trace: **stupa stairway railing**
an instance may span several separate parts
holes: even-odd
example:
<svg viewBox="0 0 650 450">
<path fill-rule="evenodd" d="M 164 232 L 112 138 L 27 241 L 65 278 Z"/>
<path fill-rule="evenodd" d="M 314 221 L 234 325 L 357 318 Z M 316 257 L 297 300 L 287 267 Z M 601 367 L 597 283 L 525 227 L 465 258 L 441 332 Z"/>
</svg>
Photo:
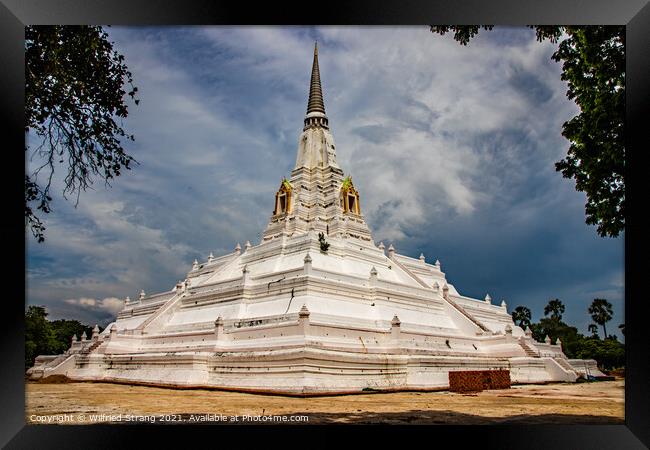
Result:
<svg viewBox="0 0 650 450">
<path fill-rule="evenodd" d="M 28 373 L 37 369 L 41 369 L 46 366 L 50 364 L 56 359 L 63 355 L 40 355 L 35 358 L 35 360 L 34 364 L 28 371 Z"/>
<path fill-rule="evenodd" d="M 539 351 L 530 347 L 525 341 L 523 337 L 518 340 L 519 344 L 525 352 L 527 356 L 537 358 L 541 357 L 540 356 Z"/>
<path fill-rule="evenodd" d="M 471 298 L 460 295 L 455 296 L 455 302 L 464 308 L 468 308 L 480 312 L 484 312 L 493 315 L 501 310 L 504 316 L 511 317 L 504 308 L 495 304 L 482 302 Z"/>
<path fill-rule="evenodd" d="M 173 291 L 169 292 L 164 292 L 147 296 L 138 301 L 141 304 L 147 304 L 154 303 L 163 302 L 168 300 L 176 294 Z"/>
<path fill-rule="evenodd" d="M 181 300 L 184 296 L 186 292 L 182 291 L 179 291 L 172 297 L 162 306 L 155 312 L 133 330 L 137 333 L 142 333 L 145 329 L 145 328 L 151 324 L 157 319 L 167 312 Z"/>
<path fill-rule="evenodd" d="M 555 361 L 566 370 L 576 372 L 576 370 L 568 361 L 565 357 L 554 357 Z"/>
<path fill-rule="evenodd" d="M 165 304 L 171 298 L 175 295 L 175 293 L 168 297 L 161 300 L 144 303 L 136 303 L 131 310 L 127 310 L 125 314 L 121 315 L 120 318 L 148 314 L 152 314 Z"/>
<path fill-rule="evenodd" d="M 540 356 L 542 357 L 563 358 L 564 356 L 560 345 L 556 344 L 548 344 L 539 342 L 535 342 L 534 345 L 539 351 Z"/>
<path fill-rule="evenodd" d="M 174 296 L 173 296 L 155 312 L 144 321 L 137 327 L 133 330 L 137 334 L 143 334 L 147 327 L 155 326 L 156 323 L 164 319 L 180 302 L 183 298 L 191 294 L 191 292 L 196 290 L 199 287 L 190 288 L 186 284 L 184 288 L 178 288 Z M 233 258 L 223 264 L 219 269 L 222 270 L 227 267 L 228 267 L 238 260 L 237 256 Z M 235 283 L 239 281 L 233 280 Z"/>
<path fill-rule="evenodd" d="M 97 339 L 89 345 L 83 348 L 82 349 L 79 353 L 84 354 L 89 354 L 102 344 L 104 341 L 100 339 Z"/>
<path fill-rule="evenodd" d="M 37 379 L 45 377 L 48 372 L 48 376 L 54 372 L 63 365 L 67 363 L 70 359 L 75 358 L 75 354 L 65 353 L 50 359 L 44 358 L 45 355 L 42 355 L 37 358 L 34 366 L 27 370 L 27 373 L 31 379 Z"/>
<path fill-rule="evenodd" d="M 55 358 L 42 364 L 38 366 L 34 366 L 35 369 L 45 370 L 46 369 L 50 370 L 54 369 L 67 360 L 68 358 L 72 357 L 72 354 L 66 353 L 55 356 Z"/>
<path fill-rule="evenodd" d="M 448 303 L 464 316 L 477 326 L 484 332 L 490 332 L 492 331 L 468 313 L 459 305 L 455 302 L 448 296 L 443 296 L 444 300 Z M 395 258 L 390 258 L 394 263 L 408 275 L 412 278 L 422 286 L 428 289 L 432 289 L 432 287 L 428 286 L 425 282 L 411 271 L 404 265 Z"/>
</svg>

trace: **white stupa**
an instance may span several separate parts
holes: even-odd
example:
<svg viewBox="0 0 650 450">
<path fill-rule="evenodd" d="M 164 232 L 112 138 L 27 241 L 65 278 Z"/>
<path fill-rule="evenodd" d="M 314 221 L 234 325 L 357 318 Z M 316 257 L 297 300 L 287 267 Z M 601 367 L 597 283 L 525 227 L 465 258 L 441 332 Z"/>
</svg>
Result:
<svg viewBox="0 0 650 450">
<path fill-rule="evenodd" d="M 318 53 L 315 47 L 307 113 L 299 140 L 296 164 L 288 179 L 283 179 L 275 196 L 273 213 L 258 245 L 237 245 L 232 253 L 194 263 L 186 278 L 167 292 L 145 295 L 143 290 L 137 300 L 128 300 L 114 322 L 99 335 L 73 342 L 66 355 L 39 357 L 30 372 L 33 379 L 60 373 L 74 380 L 103 380 L 171 386 L 190 386 L 287 393 L 303 395 L 338 392 L 361 392 L 365 389 L 436 389 L 449 387 L 448 371 L 508 369 L 513 382 L 575 381 L 579 372 L 596 371 L 595 361 L 567 360 L 559 345 L 537 342 L 514 323 L 504 304 L 492 305 L 489 295 L 483 300 L 462 296 L 447 279 L 439 263 L 427 263 L 424 255 L 414 258 L 398 254 L 393 245 L 375 244 L 362 212 L 360 194 L 336 161 L 336 148 L 325 111 L 319 72 Z"/>
</svg>

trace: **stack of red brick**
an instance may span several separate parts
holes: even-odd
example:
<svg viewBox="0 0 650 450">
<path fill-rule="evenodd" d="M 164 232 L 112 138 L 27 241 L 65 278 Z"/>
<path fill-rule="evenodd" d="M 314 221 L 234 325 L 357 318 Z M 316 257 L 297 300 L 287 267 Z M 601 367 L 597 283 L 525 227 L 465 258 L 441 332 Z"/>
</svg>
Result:
<svg viewBox="0 0 650 450">
<path fill-rule="evenodd" d="M 490 389 L 506 389 L 511 387 L 510 370 L 485 370 L 483 371 L 453 371 L 449 372 L 449 379 L 450 391 L 455 392 L 463 392 L 480 391 Z"/>
</svg>

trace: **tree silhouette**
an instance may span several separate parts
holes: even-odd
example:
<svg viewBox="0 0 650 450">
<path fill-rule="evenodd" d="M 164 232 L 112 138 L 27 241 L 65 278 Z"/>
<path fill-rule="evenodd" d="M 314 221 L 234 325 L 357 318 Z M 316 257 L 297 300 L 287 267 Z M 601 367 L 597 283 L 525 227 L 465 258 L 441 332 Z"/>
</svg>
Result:
<svg viewBox="0 0 650 450">
<path fill-rule="evenodd" d="M 597 328 L 598 328 L 596 324 L 590 324 L 588 327 L 588 331 L 592 333 L 593 336 L 597 336 Z"/>
<path fill-rule="evenodd" d="M 623 324 L 625 323 L 621 324 L 617 327 L 621 330 L 621 334 L 622 333 L 624 337 L 625 335 L 625 324 Z"/>
<path fill-rule="evenodd" d="M 554 44 L 559 42 L 558 49 L 551 57 L 554 61 L 563 63 L 561 79 L 568 82 L 567 98 L 575 101 L 580 109 L 579 114 L 563 124 L 562 135 L 571 143 L 566 157 L 554 166 L 566 178 L 574 178 L 576 190 L 586 192 L 587 202 L 585 206 L 586 224 L 596 225 L 599 236 L 617 237 L 625 228 L 625 131 L 625 26 L 600 25 L 590 26 L 529 26 L 535 29 L 538 42 L 548 40 Z M 455 40 L 465 46 L 479 32 L 480 26 L 430 26 L 431 31 L 442 35 L 453 31 Z M 490 30 L 494 27 L 489 25 L 482 28 Z"/>
<path fill-rule="evenodd" d="M 562 319 L 562 315 L 565 311 L 565 307 L 561 301 L 557 299 L 550 300 L 544 309 L 544 313 L 547 317 L 550 313 L 550 318 L 559 321 Z"/>
<path fill-rule="evenodd" d="M 604 332 L 604 338 L 607 338 L 606 328 L 605 324 L 612 318 L 613 314 L 612 305 L 605 299 L 596 298 L 593 301 L 588 310 L 588 311 L 595 323 L 603 326 Z"/>
<path fill-rule="evenodd" d="M 92 327 L 82 324 L 76 320 L 69 320 L 61 319 L 50 322 L 47 318 L 48 314 L 44 306 L 36 306 L 30 305 L 25 313 L 25 369 L 33 366 L 35 359 L 38 355 L 54 355 L 63 353 L 70 347 L 72 335 L 79 337 L 85 332 L 89 337 L 92 332 Z M 100 331 L 104 329 L 100 326 Z"/>
<path fill-rule="evenodd" d="M 132 83 L 132 76 L 124 62 L 124 56 L 116 52 L 101 26 L 26 26 L 25 31 L 25 150 L 36 168 L 25 176 L 25 223 L 39 243 L 44 241 L 45 225 L 35 212 L 50 213 L 52 198 L 50 194 L 55 168 L 62 166 L 64 177 L 63 197 L 76 196 L 76 207 L 80 193 L 92 185 L 94 176 L 103 179 L 108 187 L 111 179 L 120 175 L 122 169 L 130 169 L 130 163 L 138 163 L 124 151 L 121 140 L 135 140 L 116 121 L 127 117 L 128 109 L 124 99 L 126 95 L 139 102 L 135 97 L 137 90 Z M 31 148 L 29 144 L 30 137 L 36 137 L 38 142 Z M 127 83 L 130 87 L 128 94 L 123 88 Z"/>
<path fill-rule="evenodd" d="M 524 306 L 517 306 L 512 313 L 512 318 L 515 323 L 522 328 L 531 324 L 531 319 L 532 317 L 530 309 Z"/>
</svg>

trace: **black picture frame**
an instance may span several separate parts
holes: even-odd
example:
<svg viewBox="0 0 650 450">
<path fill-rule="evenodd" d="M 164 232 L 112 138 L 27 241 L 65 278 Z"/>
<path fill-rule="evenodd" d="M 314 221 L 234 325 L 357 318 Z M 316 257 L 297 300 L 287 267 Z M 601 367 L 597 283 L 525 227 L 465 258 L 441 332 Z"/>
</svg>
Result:
<svg viewBox="0 0 650 450">
<path fill-rule="evenodd" d="M 642 156 L 647 149 L 646 122 L 650 115 L 648 82 L 650 71 L 650 7 L 647 0 L 618 2 L 594 0 L 587 3 L 579 0 L 504 0 L 487 2 L 478 0 L 442 1 L 409 0 L 395 1 L 359 1 L 352 3 L 328 1 L 306 3 L 291 17 L 287 16 L 288 8 L 273 1 L 254 5 L 198 0 L 173 1 L 117 0 L 108 1 L 88 0 L 2 0 L 0 7 L 0 43 L 3 65 L 0 76 L 2 122 L 9 129 L 4 135 L 4 169 L 0 178 L 5 201 L 9 208 L 0 226 L 4 240 L 4 296 L 2 321 L 0 397 L 4 403 L 0 432 L 0 444 L 9 448 L 104 448 L 110 445 L 119 449 L 145 433 L 150 438 L 169 440 L 172 432 L 193 433 L 190 443 L 202 438 L 216 444 L 226 437 L 240 439 L 244 432 L 249 442 L 267 443 L 278 432 L 291 432 L 293 443 L 304 444 L 298 440 L 323 428 L 307 426 L 280 429 L 270 427 L 220 428 L 216 435 L 212 427 L 191 426 L 171 427 L 95 425 L 89 426 L 25 425 L 24 348 L 24 322 L 25 274 L 19 271 L 25 264 L 25 227 L 18 219 L 24 207 L 21 192 L 24 180 L 17 167 L 24 167 L 24 69 L 24 24 L 110 24 L 114 25 L 329 24 L 391 25 L 396 24 L 485 24 L 508 25 L 544 24 L 625 24 L 627 53 L 626 83 L 627 209 L 625 240 L 626 390 L 625 395 L 625 425 L 552 425 L 454 426 L 416 427 L 427 445 L 441 445 L 447 438 L 460 445 L 471 443 L 482 448 L 552 449 L 565 448 L 643 448 L 650 445 L 650 353 L 646 347 L 648 307 L 641 291 L 641 274 L 646 247 L 640 227 L 639 211 L 644 199 L 641 187 L 643 165 Z M 410 437 L 416 430 L 410 427 L 372 428 L 363 427 L 362 432 L 383 437 L 398 437 L 403 445 L 417 445 Z M 335 441 L 347 440 L 346 433 L 360 431 L 358 427 L 338 428 Z M 334 433 L 324 432 L 322 437 L 334 439 Z"/>
</svg>

